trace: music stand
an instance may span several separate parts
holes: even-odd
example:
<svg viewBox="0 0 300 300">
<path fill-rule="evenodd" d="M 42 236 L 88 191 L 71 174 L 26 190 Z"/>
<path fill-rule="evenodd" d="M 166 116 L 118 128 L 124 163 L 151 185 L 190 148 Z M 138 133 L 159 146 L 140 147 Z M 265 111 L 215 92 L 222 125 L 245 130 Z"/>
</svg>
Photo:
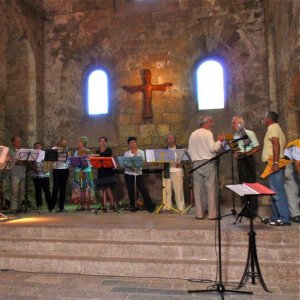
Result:
<svg viewBox="0 0 300 300">
<path fill-rule="evenodd" d="M 21 161 L 24 162 L 26 170 L 25 171 L 25 199 L 23 202 L 22 208 L 20 212 L 22 212 L 27 213 L 28 207 L 33 207 L 31 203 L 28 199 L 28 162 L 32 163 L 35 162 L 40 162 L 44 159 L 45 153 L 46 152 L 42 150 L 30 149 L 26 149 L 22 148 L 20 149 L 16 149 L 15 158 L 17 161 Z M 40 212 L 35 209 L 36 213 L 40 215 Z"/>
<path fill-rule="evenodd" d="M 262 286 L 266 292 L 270 292 L 267 287 L 263 279 L 259 264 L 257 255 L 256 240 L 256 233 L 254 230 L 252 208 L 252 204 L 251 197 L 247 197 L 247 204 L 250 210 L 250 229 L 248 233 L 249 238 L 248 241 L 248 252 L 246 264 L 243 275 L 240 281 L 238 288 L 241 288 L 247 281 L 247 277 L 251 277 L 252 284 L 255 284 L 255 278 L 258 277 Z M 272 195 L 276 194 L 273 191 L 258 183 L 243 183 L 245 184 L 229 185 L 225 186 L 239 195 L 239 196 L 260 195 Z"/>
<path fill-rule="evenodd" d="M 134 176 L 134 184 L 135 202 L 135 206 L 136 204 L 136 183 L 137 169 L 142 168 L 144 165 L 144 160 L 142 156 L 131 156 L 133 157 L 118 156 L 117 158 L 119 165 L 123 168 L 127 168 L 131 169 L 136 173 L 132 176 Z"/>
<path fill-rule="evenodd" d="M 74 156 L 76 157 L 71 157 L 69 158 L 71 167 L 76 168 L 81 168 L 79 169 L 85 168 L 89 166 L 88 161 L 89 160 L 87 156 Z M 74 213 L 79 210 L 79 207 L 82 207 L 84 204 L 83 185 L 83 175 L 81 170 L 80 169 L 79 177 L 80 195 L 80 202 L 74 211 Z"/>
<path fill-rule="evenodd" d="M 45 172 L 49 172 L 50 170 L 58 159 L 58 150 L 56 149 L 46 149 L 45 152 L 45 154 L 43 166 L 43 171 Z"/>
<path fill-rule="evenodd" d="M 162 149 L 155 149 L 153 150 L 146 150 L 146 159 L 148 163 L 158 163 L 163 165 L 165 163 L 175 163 L 176 161 L 176 157 L 175 152 L 174 150 Z M 175 212 L 179 214 L 181 214 L 181 212 L 173 207 L 166 204 L 167 192 L 166 193 L 165 182 L 165 173 L 163 168 L 162 171 L 162 202 L 159 206 L 155 211 L 156 214 L 160 213 L 161 209 L 166 208 Z"/>
<path fill-rule="evenodd" d="M 91 164 L 94 169 L 111 168 L 116 168 L 117 166 L 113 157 L 105 157 L 95 156 L 91 156 L 90 159 Z M 97 215 L 100 209 L 101 210 L 103 206 L 103 203 L 102 206 L 101 206 L 95 210 L 95 214 Z"/>
<path fill-rule="evenodd" d="M 214 289 L 208 290 L 188 290 L 188 293 L 205 293 L 218 292 L 221 296 L 222 299 L 224 299 L 224 293 L 226 292 L 246 294 L 254 294 L 251 292 L 245 291 L 241 291 L 226 289 L 223 283 L 222 276 L 223 278 L 222 269 L 222 255 L 221 248 L 222 250 L 221 241 L 221 220 L 222 216 L 221 216 L 220 193 L 220 186 L 219 171 L 219 167 L 220 157 L 224 154 L 230 151 L 230 149 L 227 149 L 208 160 L 199 166 L 198 166 L 190 171 L 190 173 L 191 173 L 209 163 L 213 163 L 215 160 L 216 164 L 216 173 L 217 199 L 217 207 L 218 213 L 217 222 L 218 244 L 218 269 L 217 273 L 219 278 Z"/>
</svg>

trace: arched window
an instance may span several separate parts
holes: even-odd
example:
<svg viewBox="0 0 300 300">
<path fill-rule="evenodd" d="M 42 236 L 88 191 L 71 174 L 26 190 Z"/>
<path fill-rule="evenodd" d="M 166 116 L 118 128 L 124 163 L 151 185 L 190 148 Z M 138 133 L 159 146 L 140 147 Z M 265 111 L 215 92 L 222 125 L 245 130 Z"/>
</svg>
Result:
<svg viewBox="0 0 300 300">
<path fill-rule="evenodd" d="M 88 115 L 108 114 L 108 78 L 106 72 L 100 69 L 97 69 L 90 73 L 88 77 L 87 92 Z"/>
<path fill-rule="evenodd" d="M 224 90 L 224 71 L 223 66 L 219 62 L 215 60 L 209 59 L 201 63 L 198 67 L 196 73 L 197 92 L 198 108 L 199 110 L 214 109 L 220 109 L 224 108 L 225 103 Z"/>
</svg>

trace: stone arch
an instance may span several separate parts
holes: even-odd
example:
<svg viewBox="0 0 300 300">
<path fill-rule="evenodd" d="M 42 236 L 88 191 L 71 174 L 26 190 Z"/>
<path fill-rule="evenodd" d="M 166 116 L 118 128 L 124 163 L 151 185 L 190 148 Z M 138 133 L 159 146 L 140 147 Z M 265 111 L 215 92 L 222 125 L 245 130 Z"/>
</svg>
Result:
<svg viewBox="0 0 300 300">
<path fill-rule="evenodd" d="M 17 30 L 9 34 L 6 59 L 7 65 L 7 81 L 6 104 L 6 118 L 7 138 L 9 139 L 15 135 L 20 135 L 24 142 L 23 146 L 31 146 L 37 140 L 37 110 L 36 87 L 36 72 L 35 57 L 31 46 L 27 39 L 27 35 Z"/>
</svg>

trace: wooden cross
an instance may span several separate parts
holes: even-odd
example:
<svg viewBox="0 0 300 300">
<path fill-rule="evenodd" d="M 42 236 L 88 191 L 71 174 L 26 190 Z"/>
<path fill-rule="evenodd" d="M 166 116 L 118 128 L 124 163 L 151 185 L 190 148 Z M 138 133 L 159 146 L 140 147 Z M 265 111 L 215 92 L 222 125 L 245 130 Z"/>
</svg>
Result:
<svg viewBox="0 0 300 300">
<path fill-rule="evenodd" d="M 123 86 L 121 87 L 131 93 L 133 93 L 137 91 L 142 91 L 144 95 L 144 99 L 143 118 L 146 119 L 150 119 L 153 117 L 152 112 L 152 91 L 158 90 L 159 91 L 166 91 L 166 87 L 168 87 L 172 86 L 172 83 L 168 82 L 162 84 L 154 85 L 151 82 L 151 72 L 148 68 L 143 71 L 143 79 L 144 83 L 142 85 L 134 86 Z"/>
</svg>

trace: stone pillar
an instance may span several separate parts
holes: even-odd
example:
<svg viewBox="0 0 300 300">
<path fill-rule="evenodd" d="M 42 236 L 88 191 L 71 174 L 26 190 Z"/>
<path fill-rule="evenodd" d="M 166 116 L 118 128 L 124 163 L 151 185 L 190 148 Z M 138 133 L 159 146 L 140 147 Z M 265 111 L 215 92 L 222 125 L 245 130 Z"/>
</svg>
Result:
<svg viewBox="0 0 300 300">
<path fill-rule="evenodd" d="M 269 20 L 266 16 L 266 29 L 265 27 L 266 33 L 267 54 L 268 56 L 268 65 L 269 95 L 269 102 L 268 106 L 269 110 L 275 111 L 278 112 L 277 91 L 276 69 L 276 58 L 274 29 L 274 25 L 272 19 Z"/>
</svg>

